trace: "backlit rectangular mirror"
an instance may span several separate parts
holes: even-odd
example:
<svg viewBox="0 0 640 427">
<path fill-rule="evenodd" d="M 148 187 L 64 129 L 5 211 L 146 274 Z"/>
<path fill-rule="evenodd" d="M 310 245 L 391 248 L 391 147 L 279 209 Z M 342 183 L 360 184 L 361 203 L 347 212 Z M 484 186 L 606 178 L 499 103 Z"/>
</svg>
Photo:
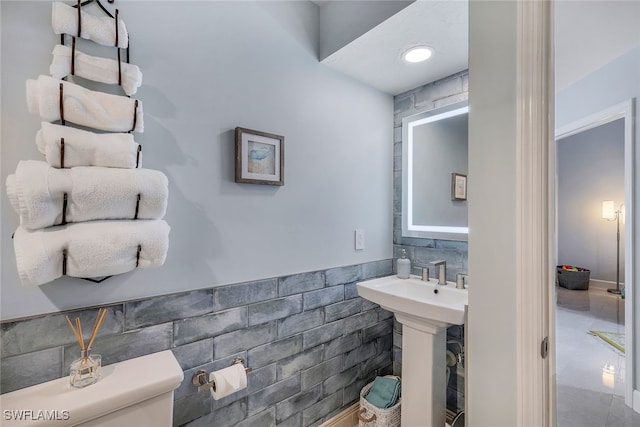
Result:
<svg viewBox="0 0 640 427">
<path fill-rule="evenodd" d="M 467 203 L 466 199 L 468 159 L 468 105 L 466 101 L 422 112 L 403 119 L 402 170 L 402 235 L 406 237 L 417 237 L 450 240 L 468 240 Z"/>
</svg>

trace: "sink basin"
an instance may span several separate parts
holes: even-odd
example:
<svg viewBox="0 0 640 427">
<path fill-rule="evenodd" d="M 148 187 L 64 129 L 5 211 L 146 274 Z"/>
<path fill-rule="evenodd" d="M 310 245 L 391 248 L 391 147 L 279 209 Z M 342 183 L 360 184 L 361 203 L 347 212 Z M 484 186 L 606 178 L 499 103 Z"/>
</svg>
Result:
<svg viewBox="0 0 640 427">
<path fill-rule="evenodd" d="M 411 277 L 407 279 L 399 279 L 395 275 L 357 283 L 358 292 L 361 297 L 378 304 L 382 307 L 397 314 L 411 316 L 416 321 L 422 321 L 439 324 L 454 325 L 460 325 L 464 323 L 465 306 L 468 301 L 468 293 L 466 289 L 456 289 L 454 283 L 447 283 L 447 285 L 437 285 L 436 279 L 426 282 L 416 277 Z"/>
<path fill-rule="evenodd" d="M 402 340 L 402 390 L 401 423 L 402 427 L 428 426 L 444 426 L 446 409 L 446 326 L 464 324 L 465 310 L 468 300 L 468 290 L 456 289 L 454 284 L 438 285 L 436 280 L 427 282 L 415 277 L 401 279 L 395 276 L 390 276 L 357 283 L 357 289 L 360 296 L 379 305 L 383 308 L 393 312 L 397 320 L 403 325 Z"/>
</svg>

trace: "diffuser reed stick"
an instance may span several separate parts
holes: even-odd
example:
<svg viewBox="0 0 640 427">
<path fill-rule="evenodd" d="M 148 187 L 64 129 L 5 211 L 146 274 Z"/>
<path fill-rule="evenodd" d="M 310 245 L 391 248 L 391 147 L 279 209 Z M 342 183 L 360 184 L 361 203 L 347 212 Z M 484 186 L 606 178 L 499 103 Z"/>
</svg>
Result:
<svg viewBox="0 0 640 427">
<path fill-rule="evenodd" d="M 80 346 L 82 351 L 84 351 L 85 350 L 84 339 L 82 331 L 81 322 L 78 316 L 75 319 L 76 324 L 76 328 L 78 332 Z"/>
<path fill-rule="evenodd" d="M 87 346 L 87 350 L 91 350 L 94 341 L 100 328 L 101 328 L 103 322 L 105 318 L 107 313 L 107 309 L 100 308 L 99 311 L 95 321 L 94 324 L 90 338 Z"/>
<path fill-rule="evenodd" d="M 70 328 L 75 337 L 80 345 L 81 351 L 90 350 L 97 335 L 106 317 L 108 310 L 104 308 L 100 308 L 98 312 L 88 341 L 86 347 L 85 345 L 80 318 L 77 317 L 74 319 L 75 327 L 67 314 L 65 317 Z"/>
<path fill-rule="evenodd" d="M 78 342 L 80 343 L 81 339 L 80 338 L 77 331 L 70 320 L 68 315 L 65 317 L 67 321 L 69 326 Z"/>
<path fill-rule="evenodd" d="M 82 329 L 80 318 L 76 317 L 73 323 L 69 316 L 65 316 L 66 320 L 80 347 L 81 351 L 81 358 L 72 362 L 70 372 L 70 384 L 74 387 L 84 387 L 94 383 L 100 378 L 101 362 L 101 355 L 90 355 L 91 348 L 109 310 L 102 308 L 98 311 L 86 347 Z"/>
</svg>

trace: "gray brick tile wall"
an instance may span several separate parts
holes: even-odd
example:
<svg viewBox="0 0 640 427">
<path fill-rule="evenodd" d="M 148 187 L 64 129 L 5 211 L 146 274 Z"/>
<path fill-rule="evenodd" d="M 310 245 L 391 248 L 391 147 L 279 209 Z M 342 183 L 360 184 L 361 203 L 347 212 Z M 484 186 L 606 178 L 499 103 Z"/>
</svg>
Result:
<svg viewBox="0 0 640 427">
<path fill-rule="evenodd" d="M 302 311 L 302 295 L 300 294 L 282 298 L 276 299 L 248 306 L 249 324 L 250 326 L 255 325 L 273 320 L 285 318 Z"/>
<path fill-rule="evenodd" d="M 325 344 L 324 349 L 324 356 L 325 360 L 328 360 L 335 356 L 343 354 L 347 352 L 356 348 L 362 344 L 361 334 L 360 330 L 340 337 L 336 339 Z"/>
<path fill-rule="evenodd" d="M 366 379 L 360 379 L 351 384 L 346 386 L 343 391 L 343 404 L 346 406 L 351 403 L 359 400 L 361 391 L 368 382 L 372 381 L 372 378 L 368 378 Z M 378 374 L 383 375 L 388 375 L 388 372 L 383 371 Z"/>
<path fill-rule="evenodd" d="M 1 352 L 2 357 L 26 353 L 55 346 L 61 346 L 77 342 L 70 330 L 63 314 L 53 314 L 17 322 L 3 323 L 0 328 Z M 122 305 L 108 306 L 108 311 L 98 336 L 103 336 L 123 332 L 124 318 Z M 83 325 L 93 325 L 98 312 L 97 308 L 66 313 L 72 321 L 78 316 Z M 84 331 L 87 339 L 90 334 L 91 328 Z"/>
<path fill-rule="evenodd" d="M 252 394 L 248 399 L 248 410 L 250 415 L 257 413 L 300 392 L 301 391 L 300 380 L 300 376 L 298 375 L 276 383 L 264 389 Z"/>
<path fill-rule="evenodd" d="M 342 284 L 355 282 L 360 280 L 360 266 L 349 266 L 343 267 L 335 268 L 327 270 L 325 274 L 326 278 L 326 284 L 329 286 L 333 286 Z"/>
<path fill-rule="evenodd" d="M 62 377 L 63 355 L 63 347 L 56 347 L 4 358 L 3 357 L 0 372 L 0 384 L 3 393 L 12 391 Z"/>
<path fill-rule="evenodd" d="M 342 355 L 340 355 L 317 365 L 306 370 L 301 373 L 302 390 L 306 390 L 317 384 L 322 382 L 331 376 L 339 374 L 342 370 Z"/>
<path fill-rule="evenodd" d="M 124 305 L 125 311 L 125 329 L 129 330 L 179 319 L 184 319 L 213 312 L 213 291 L 210 289 L 190 292 L 183 294 L 162 296 L 139 301 L 130 302 Z"/>
<path fill-rule="evenodd" d="M 341 390 L 333 394 L 307 408 L 302 411 L 302 426 L 307 427 L 315 425 L 319 425 L 322 419 L 333 411 L 343 406 L 343 394 Z"/>
<path fill-rule="evenodd" d="M 344 325 L 345 321 L 336 321 L 307 331 L 306 330 L 303 334 L 304 349 L 308 349 L 342 336 L 345 330 Z"/>
<path fill-rule="evenodd" d="M 279 423 L 285 420 L 311 406 L 321 400 L 322 396 L 322 389 L 320 385 L 302 392 L 280 402 L 275 405 L 276 413 L 276 421 Z"/>
<path fill-rule="evenodd" d="M 179 426 L 183 425 L 211 413 L 211 395 L 204 393 L 196 393 L 185 397 L 174 400 L 174 425 Z"/>
<path fill-rule="evenodd" d="M 279 380 L 287 378 L 303 370 L 317 365 L 323 361 L 323 350 L 321 345 L 316 347 L 302 352 L 298 352 L 291 356 L 278 361 L 276 366 L 277 378 Z"/>
<path fill-rule="evenodd" d="M 302 335 L 297 335 L 277 341 L 272 341 L 264 345 L 252 349 L 248 351 L 248 364 L 253 367 L 261 367 L 299 353 L 302 351 Z"/>
<path fill-rule="evenodd" d="M 278 292 L 279 296 L 285 296 L 307 292 L 323 288 L 325 284 L 325 277 L 323 272 L 315 272 L 311 273 L 305 273 L 284 277 L 279 279 Z"/>
<path fill-rule="evenodd" d="M 214 358 L 218 359 L 248 348 L 252 348 L 275 340 L 277 333 L 275 321 L 269 323 L 238 330 L 214 337 Z"/>
<path fill-rule="evenodd" d="M 302 414 L 301 412 L 293 415 L 287 419 L 282 421 L 278 422 L 277 426 L 280 427 L 298 427 L 302 426 Z"/>
<path fill-rule="evenodd" d="M 172 348 L 173 354 L 183 370 L 186 370 L 213 361 L 213 337 L 188 344 Z"/>
<path fill-rule="evenodd" d="M 241 399 L 225 407 L 221 408 L 217 412 L 212 412 L 187 424 L 188 427 L 208 427 L 212 426 L 221 427 L 231 427 L 236 426 L 247 417 L 247 406 L 246 399 Z"/>
<path fill-rule="evenodd" d="M 109 305 L 109 314 L 94 346 L 94 352 L 102 354 L 104 365 L 170 348 L 184 372 L 184 380 L 174 393 L 174 426 L 317 426 L 358 399 L 360 388 L 377 376 L 393 371 L 393 324 L 390 313 L 358 297 L 355 281 L 392 274 L 391 259 L 376 262 L 230 285 Z M 67 375 L 70 362 L 78 356 L 79 348 L 67 326 L 63 312 L 28 319 L 3 322 L 0 326 L 2 348 L 0 392 L 4 393 Z M 191 383 L 192 376 L 199 368 L 209 372 L 229 366 L 236 357 L 242 357 L 251 368 L 247 389 L 215 401 L 209 391 L 199 392 Z M 84 325 L 92 325 L 98 308 L 69 312 L 71 317 L 80 316 Z"/>
<path fill-rule="evenodd" d="M 361 312 L 363 304 L 362 299 L 353 299 L 325 306 L 325 321 L 329 322 L 347 317 Z"/>
<path fill-rule="evenodd" d="M 165 323 L 131 331 L 120 334 L 107 336 L 96 339 L 93 345 L 93 353 L 102 355 L 102 364 L 107 365 L 136 357 L 169 349 L 172 347 L 172 323 Z M 80 357 L 80 347 L 78 342 L 64 347 L 64 362 L 63 369 L 64 375 L 69 374 L 69 368 L 72 361 Z"/>
<path fill-rule="evenodd" d="M 377 343 L 373 341 L 362 345 L 344 354 L 343 365 L 344 368 L 349 368 L 357 365 L 361 362 L 373 357 L 377 354 Z"/>
<path fill-rule="evenodd" d="M 359 366 L 354 366 L 346 370 L 342 370 L 339 374 L 332 376 L 328 378 L 322 383 L 323 387 L 324 395 L 329 396 L 334 394 L 348 385 L 359 379 L 361 375 L 361 372 Z"/>
<path fill-rule="evenodd" d="M 354 283 L 349 283 L 344 285 L 344 296 L 345 300 L 346 300 L 358 297 L 357 288 L 355 281 Z"/>
<path fill-rule="evenodd" d="M 182 320 L 177 320 L 174 324 L 174 341 L 176 345 L 179 345 L 191 342 L 215 335 L 237 330 L 248 326 L 248 320 L 247 307 L 240 307 L 208 315 Z"/>
<path fill-rule="evenodd" d="M 275 407 L 270 407 L 264 411 L 248 418 L 235 425 L 235 427 L 272 427 L 276 425 L 275 412 Z"/>
<path fill-rule="evenodd" d="M 248 383 L 248 389 L 249 393 L 253 393 L 257 391 L 265 388 L 276 383 L 276 363 L 257 369 L 253 369 L 247 379 Z"/>
<path fill-rule="evenodd" d="M 321 326 L 324 322 L 324 308 L 318 308 L 318 309 L 307 311 L 278 321 L 278 337 L 280 338 L 292 335 Z"/>
<path fill-rule="evenodd" d="M 214 311 L 218 311 L 229 308 L 248 305 L 249 304 L 272 299 L 277 298 L 277 279 L 269 279 L 260 281 L 245 283 L 237 285 L 225 286 L 214 289 Z"/>
<path fill-rule="evenodd" d="M 303 294 L 304 298 L 304 310 L 309 310 L 314 308 L 321 307 L 344 300 L 344 285 L 340 285 L 309 292 Z"/>
<path fill-rule="evenodd" d="M 362 334 L 362 338 L 363 342 L 367 342 L 372 340 L 383 336 L 392 335 L 393 329 L 393 319 L 388 319 L 377 323 L 372 326 L 363 329 Z"/>
</svg>

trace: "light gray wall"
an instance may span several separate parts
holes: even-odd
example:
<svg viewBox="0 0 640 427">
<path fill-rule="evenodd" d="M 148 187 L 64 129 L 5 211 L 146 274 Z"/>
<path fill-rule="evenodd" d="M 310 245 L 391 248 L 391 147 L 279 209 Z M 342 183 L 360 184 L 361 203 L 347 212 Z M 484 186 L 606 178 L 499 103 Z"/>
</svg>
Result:
<svg viewBox="0 0 640 427">
<path fill-rule="evenodd" d="M 616 282 L 616 221 L 608 221 L 601 218 L 603 200 L 614 200 L 617 206 L 624 202 L 624 120 L 620 119 L 557 141 L 557 200 L 558 264 L 568 264 L 590 269 L 592 279 Z M 624 283 L 624 224 L 620 221 L 620 281 Z"/>
<path fill-rule="evenodd" d="M 636 103 L 634 120 L 636 124 L 634 146 L 640 148 L 640 133 L 636 127 L 640 120 L 640 111 L 637 102 L 640 97 L 640 47 L 637 47 L 579 81 L 558 92 L 556 96 L 556 128 L 560 128 L 573 122 L 634 98 Z M 633 306 L 635 314 L 634 325 L 634 343 L 640 343 L 640 316 L 637 311 L 640 306 L 640 291 L 634 286 Z M 636 172 L 634 180 L 634 198 L 636 206 L 633 216 L 636 225 L 640 220 L 640 213 L 637 206 L 640 201 L 640 175 Z M 633 263 L 634 270 L 633 279 L 634 285 L 638 280 L 638 265 L 640 265 L 640 251 L 636 250 L 634 254 Z M 634 372 L 640 372 L 640 352 L 635 352 L 634 361 Z M 640 152 L 636 147 L 634 161 L 636 171 L 640 163 Z M 634 386 L 634 391 L 640 389 L 640 382 L 636 378 Z"/>
<path fill-rule="evenodd" d="M 516 143 L 517 40 L 518 2 L 503 2 L 470 1 L 469 89 L 469 176 L 474 179 L 468 195 L 469 211 L 469 266 L 470 280 L 468 324 L 467 328 L 468 352 L 466 368 L 467 400 L 467 422 L 469 426 L 511 427 L 518 425 L 516 372 L 517 366 L 516 263 Z"/>
<path fill-rule="evenodd" d="M 341 0 L 339 1 L 329 1 L 320 7 L 320 60 L 324 59 L 395 14 L 415 1 L 388 0 L 362 1 Z"/>
<path fill-rule="evenodd" d="M 318 7 L 310 2 L 158 2 L 128 1 L 117 4 L 131 35 L 132 62 L 140 66 L 145 79 L 136 96 L 144 102 L 145 132 L 135 137 L 144 147 L 144 167 L 163 171 L 169 177 L 169 206 L 165 220 L 172 226 L 168 258 L 163 268 L 136 271 L 111 278 L 100 285 L 66 277 L 38 288 L 23 288 L 18 280 L 10 236 L 18 225 L 18 217 L 12 210 L 4 193 L 1 198 L 1 314 L 4 319 L 297 273 L 391 258 L 392 151 L 387 143 L 392 136 L 392 98 L 318 64 Z M 34 140 L 40 120 L 26 111 L 25 80 L 48 72 L 53 46 L 60 41 L 51 30 L 51 2 L 2 2 L 1 161 L 2 183 L 21 159 L 40 159 Z M 277 187 L 234 183 L 233 129 L 238 126 L 285 135 L 285 186 Z M 354 231 L 357 227 L 366 230 L 366 250 L 354 251 Z"/>
</svg>

